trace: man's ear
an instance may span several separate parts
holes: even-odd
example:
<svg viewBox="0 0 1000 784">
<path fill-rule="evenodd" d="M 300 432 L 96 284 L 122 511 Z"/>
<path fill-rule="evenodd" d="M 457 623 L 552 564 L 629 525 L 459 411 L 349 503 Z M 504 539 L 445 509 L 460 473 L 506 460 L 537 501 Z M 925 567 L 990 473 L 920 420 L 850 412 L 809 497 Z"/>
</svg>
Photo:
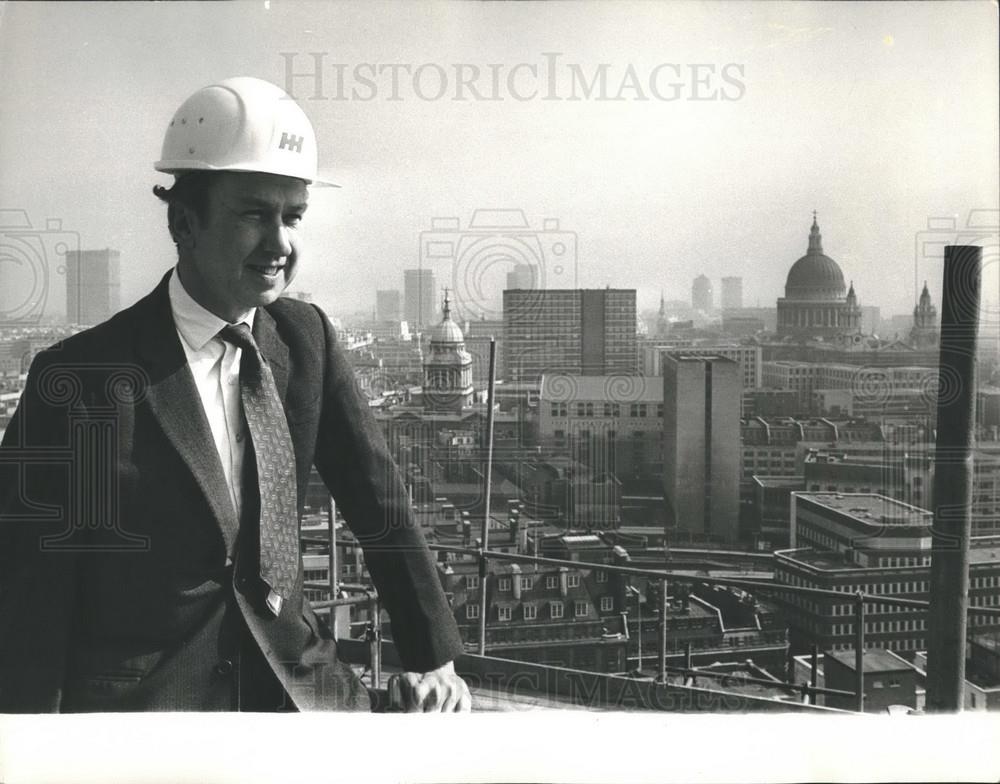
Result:
<svg viewBox="0 0 1000 784">
<path fill-rule="evenodd" d="M 171 236 L 178 248 L 193 249 L 195 240 L 195 230 L 197 226 L 198 217 L 192 209 L 179 202 L 172 202 L 168 208 L 168 225 Z"/>
</svg>

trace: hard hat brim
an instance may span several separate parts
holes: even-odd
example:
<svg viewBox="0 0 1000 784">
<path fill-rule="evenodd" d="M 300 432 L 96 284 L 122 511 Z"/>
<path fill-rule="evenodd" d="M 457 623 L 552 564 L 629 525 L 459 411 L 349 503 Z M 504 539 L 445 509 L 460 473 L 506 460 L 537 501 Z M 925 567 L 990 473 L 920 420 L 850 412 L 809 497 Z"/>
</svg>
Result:
<svg viewBox="0 0 1000 784">
<path fill-rule="evenodd" d="M 338 188 L 342 186 L 319 173 L 313 178 L 296 176 L 285 171 L 269 171 L 261 167 L 252 165 L 241 166 L 237 165 L 215 166 L 200 161 L 180 160 L 161 160 L 154 163 L 154 169 L 160 172 L 171 174 L 177 177 L 189 172 L 202 171 L 253 173 L 271 174 L 292 179 L 301 179 L 311 186 L 323 188 Z"/>
</svg>

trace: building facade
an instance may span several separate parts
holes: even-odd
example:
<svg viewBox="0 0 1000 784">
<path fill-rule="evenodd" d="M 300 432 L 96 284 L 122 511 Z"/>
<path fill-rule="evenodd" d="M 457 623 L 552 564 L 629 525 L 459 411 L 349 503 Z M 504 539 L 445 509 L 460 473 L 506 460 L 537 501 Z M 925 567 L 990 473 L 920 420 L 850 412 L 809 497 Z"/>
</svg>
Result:
<svg viewBox="0 0 1000 784">
<path fill-rule="evenodd" d="M 801 493 L 791 495 L 791 549 L 775 552 L 775 579 L 778 583 L 844 592 L 844 600 L 789 593 L 782 595 L 794 650 L 816 645 L 822 650 L 842 651 L 854 648 L 854 603 L 852 595 L 857 592 L 928 601 L 929 595 L 932 514 L 926 510 L 876 494 Z M 927 648 L 927 611 L 923 608 L 880 604 L 876 600 L 865 605 L 865 646 L 910 654 Z M 984 536 L 970 540 L 970 606 L 1000 607 L 1000 537 Z M 970 616 L 970 630 L 995 629 L 1000 616 Z"/>
<path fill-rule="evenodd" d="M 663 386 L 661 380 L 640 376 L 571 376 L 547 374 L 542 379 L 538 412 L 539 436 L 542 444 L 558 450 L 600 472 L 612 473 L 621 480 L 661 477 L 663 468 Z"/>
<path fill-rule="evenodd" d="M 722 277 L 721 304 L 722 310 L 737 310 L 743 308 L 743 281 L 742 277 L 734 276 Z"/>
<path fill-rule="evenodd" d="M 437 298 L 435 276 L 433 270 L 425 269 L 410 269 L 404 271 L 404 318 L 413 329 L 421 330 L 435 323 L 435 318 Z"/>
<path fill-rule="evenodd" d="M 105 321 L 120 310 L 120 252 L 112 249 L 69 251 L 66 255 L 66 304 L 67 322 L 71 324 L 94 325 Z"/>
<path fill-rule="evenodd" d="M 504 342 L 503 347 L 505 376 L 508 381 L 537 383 L 545 373 L 562 373 L 574 375 L 631 375 L 637 373 L 636 312 L 636 293 L 634 289 L 561 289 L 531 290 L 504 290 L 503 317 Z"/>
<path fill-rule="evenodd" d="M 739 365 L 732 360 L 716 356 L 682 356 L 664 356 L 663 374 L 664 428 L 664 490 L 667 503 L 667 526 L 729 542 L 738 539 L 740 466 L 740 384 Z"/>
<path fill-rule="evenodd" d="M 403 315 L 402 310 L 400 293 L 398 289 L 392 289 L 388 290 L 376 290 L 376 321 L 381 322 L 398 322 L 403 320 Z"/>
<path fill-rule="evenodd" d="M 762 355 L 760 346 L 749 345 L 701 344 L 681 347 L 647 339 L 642 345 L 642 371 L 645 376 L 662 376 L 662 354 L 677 356 L 683 354 L 693 356 L 719 356 L 734 360 L 739 364 L 742 390 L 751 390 L 760 388 L 762 379 Z"/>
<path fill-rule="evenodd" d="M 714 301 L 711 280 L 706 276 L 702 274 L 695 278 L 692 285 L 692 309 L 706 313 L 710 312 L 713 308 Z"/>
</svg>

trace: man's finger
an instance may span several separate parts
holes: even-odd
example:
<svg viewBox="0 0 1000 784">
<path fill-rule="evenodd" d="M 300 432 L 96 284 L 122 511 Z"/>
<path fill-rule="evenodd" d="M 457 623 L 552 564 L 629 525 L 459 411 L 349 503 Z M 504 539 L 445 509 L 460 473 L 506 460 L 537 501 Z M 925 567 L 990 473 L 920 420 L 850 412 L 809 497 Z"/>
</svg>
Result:
<svg viewBox="0 0 1000 784">
<path fill-rule="evenodd" d="M 448 713 L 456 711 L 461 693 L 458 684 L 453 681 L 445 685 L 447 686 L 446 695 L 441 707 L 441 712 Z"/>
<path fill-rule="evenodd" d="M 440 680 L 435 679 L 432 683 L 423 682 L 421 685 L 424 689 L 421 702 L 423 712 L 437 712 L 440 708 L 442 697 L 441 689 L 444 687 Z"/>
<path fill-rule="evenodd" d="M 458 703 L 455 709 L 458 712 L 470 712 L 472 709 L 472 699 L 470 690 L 464 680 L 460 680 L 460 691 Z"/>
</svg>

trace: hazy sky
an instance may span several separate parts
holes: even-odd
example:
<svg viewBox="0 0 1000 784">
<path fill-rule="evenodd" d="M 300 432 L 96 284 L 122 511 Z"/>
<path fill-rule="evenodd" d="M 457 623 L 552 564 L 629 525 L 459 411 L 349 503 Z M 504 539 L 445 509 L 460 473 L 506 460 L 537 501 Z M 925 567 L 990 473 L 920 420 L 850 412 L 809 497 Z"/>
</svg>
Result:
<svg viewBox="0 0 1000 784">
<path fill-rule="evenodd" d="M 825 250 L 855 283 L 861 302 L 899 313 L 912 308 L 915 255 L 928 219 L 953 216 L 963 225 L 970 209 L 998 209 L 997 13 L 995 3 L 648 3 L 455 4 L 287 3 L 274 1 L 227 4 L 5 3 L 0 11 L 0 208 L 26 210 L 36 229 L 52 218 L 79 235 L 81 246 L 121 249 L 123 305 L 147 292 L 173 260 L 163 209 L 149 189 L 170 179 L 153 171 L 167 122 L 183 98 L 204 84 L 234 75 L 255 75 L 292 88 L 319 132 L 321 163 L 344 187 L 315 193 L 304 231 L 310 252 L 293 287 L 307 290 L 336 314 L 372 307 L 376 288 L 402 287 L 402 270 L 419 263 L 421 234 L 439 217 L 460 218 L 459 228 L 444 232 L 459 244 L 476 208 L 523 209 L 551 286 L 569 281 L 572 266 L 554 258 L 552 248 L 562 240 L 570 257 L 575 239 L 578 285 L 638 288 L 640 308 L 655 307 L 661 288 L 668 298 L 688 299 L 694 275 L 724 276 L 743 275 L 746 304 L 774 305 L 791 263 L 805 252 L 812 210 L 818 210 Z M 459 270 L 458 297 L 471 302 L 480 276 L 488 290 L 509 266 L 503 255 L 487 254 Z M 936 300 L 939 265 L 925 260 L 916 276 L 930 278 Z M 309 75 L 318 61 L 323 83 L 308 75 L 286 82 L 286 66 Z M 439 286 L 453 277 L 446 262 L 438 262 Z M 544 219 L 557 219 L 562 236 L 545 230 Z M 995 274 L 996 246 L 985 255 Z M 987 297 L 997 299 L 993 274 Z"/>
</svg>

